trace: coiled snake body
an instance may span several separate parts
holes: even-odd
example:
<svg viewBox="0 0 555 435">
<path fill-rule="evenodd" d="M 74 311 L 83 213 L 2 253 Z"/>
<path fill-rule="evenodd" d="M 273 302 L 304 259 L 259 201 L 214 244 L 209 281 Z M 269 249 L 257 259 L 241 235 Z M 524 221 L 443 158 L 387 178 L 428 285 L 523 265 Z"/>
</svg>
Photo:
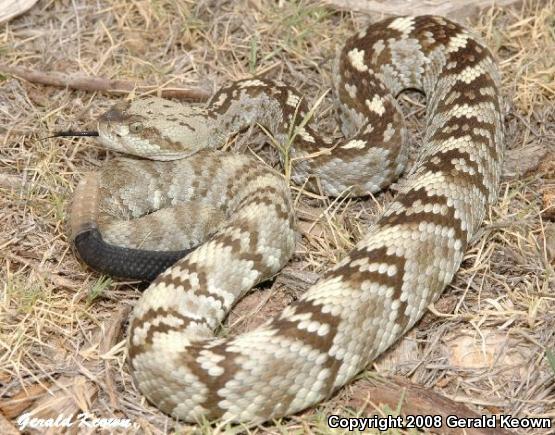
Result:
<svg viewBox="0 0 555 435">
<path fill-rule="evenodd" d="M 311 124 L 306 122 L 307 105 L 293 88 L 260 79 L 241 80 L 218 91 L 206 108 L 190 107 L 151 97 L 117 105 L 99 119 L 100 140 L 110 149 L 149 159 L 121 158 L 109 162 L 100 174 L 89 174 L 78 184 L 72 210 L 73 239 L 82 258 L 93 267 L 116 274 L 149 279 L 156 277 L 134 309 L 129 331 L 129 361 L 137 387 L 154 405 L 172 416 L 189 421 L 218 418 L 255 423 L 297 412 L 333 394 L 410 328 L 452 279 L 461 262 L 468 242 L 480 225 L 488 205 L 496 196 L 504 144 L 498 70 L 488 50 L 461 26 L 438 16 L 388 18 L 351 37 L 341 52 L 333 75 L 346 140 L 337 144 L 319 136 Z M 215 150 L 230 136 L 255 122 L 265 127 L 282 148 L 291 147 L 282 157 L 285 164 L 292 162 L 292 179 L 309 189 L 335 196 L 342 194 L 361 195 L 380 190 L 401 175 L 407 158 L 405 125 L 394 96 L 408 88 L 420 89 L 427 96 L 427 118 L 424 144 L 398 195 L 355 248 L 294 303 L 256 330 L 232 338 L 215 338 L 213 334 L 237 299 L 255 285 L 276 273 L 292 255 L 295 237 L 294 220 L 287 183 L 282 176 L 250 157 Z"/>
</svg>

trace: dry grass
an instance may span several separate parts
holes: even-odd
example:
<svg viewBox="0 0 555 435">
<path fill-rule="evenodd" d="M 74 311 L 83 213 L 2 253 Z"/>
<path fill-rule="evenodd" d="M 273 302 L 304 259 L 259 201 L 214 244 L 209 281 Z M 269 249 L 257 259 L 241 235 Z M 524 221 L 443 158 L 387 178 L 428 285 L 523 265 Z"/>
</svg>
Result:
<svg viewBox="0 0 555 435">
<path fill-rule="evenodd" d="M 113 282 L 87 270 L 75 259 L 68 244 L 64 223 L 73 187 L 83 172 L 100 166 L 107 155 L 89 139 L 38 140 L 54 130 L 85 125 L 117 99 L 111 96 L 34 85 L 12 77 L 0 76 L 0 296 L 0 412 L 15 425 L 20 414 L 29 410 L 44 418 L 85 409 L 98 417 L 129 417 L 140 433 L 189 432 L 193 427 L 176 423 L 148 405 L 132 385 L 125 361 L 124 334 L 117 329 L 140 294 L 132 283 Z M 530 2 L 518 10 L 491 10 L 471 25 L 484 35 L 501 62 L 508 104 L 508 154 L 500 198 L 468 252 L 461 270 L 439 301 L 412 332 L 373 366 L 382 375 L 396 373 L 466 404 L 477 411 L 555 418 L 555 306 L 553 256 L 553 224 L 543 220 L 540 190 L 554 178 L 539 165 L 555 139 L 555 2 L 542 2 Z M 334 12 L 313 2 L 227 1 L 120 1 L 45 1 L 0 30 L 2 62 L 45 70 L 86 73 L 169 85 L 200 85 L 212 89 L 232 80 L 258 74 L 287 81 L 303 91 L 312 103 L 329 88 L 332 59 L 338 44 L 365 20 L 360 16 Z M 301 238 L 294 259 L 278 279 L 246 298 L 236 307 L 228 322 L 232 333 L 250 329 L 291 301 L 325 269 L 343 257 L 393 195 L 390 191 L 370 201 L 332 200 L 295 192 Z M 374 407 L 359 408 L 365 401 L 364 380 L 375 376 L 369 373 L 314 410 L 251 430 L 262 433 L 327 433 L 326 414 L 364 414 Z M 402 98 L 416 141 L 421 137 L 423 110 L 422 99 L 412 94 Z M 331 98 L 326 95 L 318 116 L 324 131 L 335 134 Z M 273 151 L 253 149 L 275 161 Z M 205 423 L 197 431 L 210 432 L 215 429 Z M 399 412 L 382 407 L 381 413 Z"/>
</svg>

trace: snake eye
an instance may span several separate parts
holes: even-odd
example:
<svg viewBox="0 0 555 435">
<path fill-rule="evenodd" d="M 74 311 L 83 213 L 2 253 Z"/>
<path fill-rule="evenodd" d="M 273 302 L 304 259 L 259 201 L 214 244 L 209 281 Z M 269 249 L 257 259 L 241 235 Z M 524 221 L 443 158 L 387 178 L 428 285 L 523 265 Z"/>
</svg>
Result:
<svg viewBox="0 0 555 435">
<path fill-rule="evenodd" d="M 134 122 L 130 124 L 129 127 L 130 132 L 135 133 L 139 133 L 143 128 L 143 124 L 139 122 Z"/>
</svg>

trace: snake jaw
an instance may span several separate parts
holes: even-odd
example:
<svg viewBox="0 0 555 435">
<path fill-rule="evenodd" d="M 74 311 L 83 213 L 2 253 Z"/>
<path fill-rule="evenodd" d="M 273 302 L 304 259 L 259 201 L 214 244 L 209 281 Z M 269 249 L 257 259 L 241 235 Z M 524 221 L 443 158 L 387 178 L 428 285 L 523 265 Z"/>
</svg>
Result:
<svg viewBox="0 0 555 435">
<path fill-rule="evenodd" d="M 146 138 L 142 137 L 141 132 L 131 132 L 130 127 L 136 121 L 132 121 L 131 124 L 111 122 L 103 120 L 99 120 L 98 124 L 99 142 L 107 149 L 129 155 L 154 160 L 167 161 L 185 158 L 192 154 L 185 151 L 165 149 L 155 141 L 151 141 Z"/>
<path fill-rule="evenodd" d="M 99 134 L 98 138 L 101 144 L 107 149 L 128 154 L 137 155 L 137 150 L 131 145 L 126 144 L 127 128 L 125 124 L 114 124 L 101 118 L 99 120 L 97 129 Z"/>
<path fill-rule="evenodd" d="M 111 150 L 153 160 L 168 161 L 186 158 L 207 147 L 212 148 L 216 145 L 211 143 L 213 127 L 207 119 L 206 109 L 193 106 L 183 106 L 172 101 L 154 97 L 149 97 L 128 102 L 116 104 L 98 118 L 98 126 L 99 140 L 104 147 Z"/>
</svg>

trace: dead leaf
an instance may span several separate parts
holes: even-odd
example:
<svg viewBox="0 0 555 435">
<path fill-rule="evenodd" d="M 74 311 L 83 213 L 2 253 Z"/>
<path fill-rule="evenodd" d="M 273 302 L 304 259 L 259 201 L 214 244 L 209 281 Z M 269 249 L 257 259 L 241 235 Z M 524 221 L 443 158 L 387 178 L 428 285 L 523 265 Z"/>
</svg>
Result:
<svg viewBox="0 0 555 435">
<path fill-rule="evenodd" d="M 34 402 L 45 394 L 48 390 L 50 383 L 44 384 L 34 384 L 22 389 L 8 399 L 3 400 L 0 404 L 0 413 L 9 419 L 12 419 L 22 414 L 24 410 L 31 406 Z M 4 433 L 2 430 L 0 433 Z"/>
<path fill-rule="evenodd" d="M 548 149 L 546 145 L 538 144 L 533 144 L 516 149 L 507 150 L 504 161 L 503 172 L 504 177 L 509 178 L 514 178 L 526 175 L 537 170 L 545 159 L 548 152 Z"/>
<path fill-rule="evenodd" d="M 460 19 L 474 15 L 481 10 L 495 5 L 499 7 L 514 4 L 519 4 L 523 0 L 439 0 L 435 1 L 423 0 L 418 1 L 398 0 L 383 1 L 365 0 L 324 0 L 324 2 L 340 9 L 358 11 L 371 14 L 388 15 L 399 15 L 405 13 L 410 10 L 410 15 L 436 14 Z"/>
<path fill-rule="evenodd" d="M 38 0 L 0 0 L 0 23 L 6 22 L 15 17 L 22 14 L 31 8 Z"/>
</svg>

